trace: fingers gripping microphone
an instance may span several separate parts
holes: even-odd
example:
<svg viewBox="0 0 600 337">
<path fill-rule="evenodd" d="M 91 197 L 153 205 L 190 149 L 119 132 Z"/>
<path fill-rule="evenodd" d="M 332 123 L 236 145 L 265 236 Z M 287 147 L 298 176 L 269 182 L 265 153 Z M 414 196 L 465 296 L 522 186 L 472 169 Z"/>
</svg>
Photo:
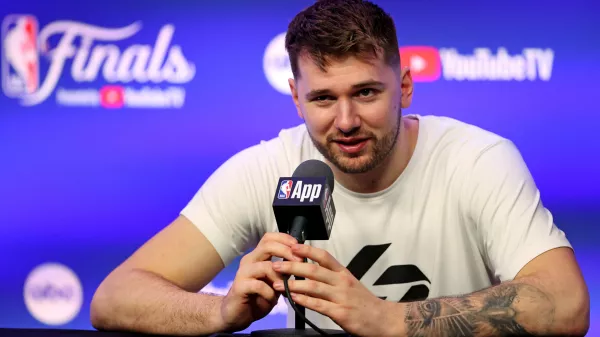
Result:
<svg viewBox="0 0 600 337">
<path fill-rule="evenodd" d="M 307 160 L 300 164 L 293 173 L 292 177 L 283 177 L 279 179 L 278 188 L 273 201 L 273 208 L 279 231 L 288 233 L 302 243 L 306 240 L 328 240 L 330 236 L 336 211 L 331 195 L 334 187 L 334 178 L 332 170 L 324 162 L 317 160 Z"/>
<path fill-rule="evenodd" d="M 304 243 L 307 240 L 329 240 L 336 212 L 332 197 L 334 185 L 334 176 L 330 167 L 322 161 L 316 160 L 307 160 L 300 164 L 293 173 L 291 177 L 281 177 L 278 182 L 276 191 L 273 201 L 273 208 L 279 232 L 288 233 L 300 243 Z M 284 283 L 288 300 L 295 313 L 295 329 L 280 329 L 253 331 L 250 336 L 348 336 L 344 331 L 318 328 L 304 316 L 304 308 L 294 303 L 289 293 L 288 279 L 284 277 Z M 314 330 L 306 330 L 304 325 L 306 321 Z M 295 280 L 303 280 L 300 276 Z"/>
</svg>

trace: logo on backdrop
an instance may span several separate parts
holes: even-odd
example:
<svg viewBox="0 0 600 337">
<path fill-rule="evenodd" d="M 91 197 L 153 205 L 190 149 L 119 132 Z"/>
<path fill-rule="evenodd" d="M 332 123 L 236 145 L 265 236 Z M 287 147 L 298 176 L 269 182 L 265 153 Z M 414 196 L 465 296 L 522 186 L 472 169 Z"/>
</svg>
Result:
<svg viewBox="0 0 600 337">
<path fill-rule="evenodd" d="M 430 82 L 438 80 L 441 76 L 442 66 L 439 53 L 437 49 L 433 47 L 419 46 L 413 46 L 411 47 L 404 47 L 400 48 L 401 63 L 410 68 L 413 81 L 418 82 Z"/>
<path fill-rule="evenodd" d="M 96 106 L 108 108 L 181 108 L 184 104 L 186 91 L 182 85 L 192 80 L 195 75 L 195 66 L 185 58 L 181 46 L 172 44 L 175 27 L 170 24 L 162 26 L 152 45 L 134 37 L 143 27 L 139 21 L 120 28 L 107 28 L 76 21 L 53 21 L 41 28 L 33 15 L 9 15 L 4 18 L 1 28 L 2 55 L 1 64 L 2 90 L 7 97 L 18 99 L 24 107 L 38 105 L 54 94 L 57 104 L 67 106 Z M 68 82 L 76 83 L 69 88 L 59 85 L 68 77 Z M 66 63 L 70 60 L 70 71 L 65 71 Z M 44 74 L 40 71 L 45 65 L 49 69 Z M 57 42 L 51 47 L 50 39 Z M 127 41 L 126 47 L 121 47 Z"/>
<path fill-rule="evenodd" d="M 289 61 L 288 53 L 285 49 L 285 40 L 286 32 L 278 34 L 267 46 L 263 58 L 263 68 L 266 78 L 273 88 L 283 94 L 291 94 L 289 86 L 288 79 L 293 78 L 293 75 Z"/>
<path fill-rule="evenodd" d="M 410 67 L 414 82 L 432 82 L 441 80 L 452 81 L 547 81 L 551 79 L 554 57 L 553 49 L 525 48 L 518 53 L 512 55 L 505 47 L 499 47 L 496 51 L 486 47 L 475 47 L 472 53 L 461 53 L 455 48 L 439 48 L 431 46 L 402 46 L 399 51 L 402 63 Z M 280 33 L 266 47 L 263 60 L 263 67 L 266 78 L 273 88 L 284 94 L 291 94 L 288 83 L 288 79 L 293 77 L 287 52 L 285 48 L 285 33 Z"/>
<path fill-rule="evenodd" d="M 31 315 L 37 320 L 48 325 L 62 325 L 70 322 L 76 317 L 82 307 L 83 297 L 82 286 L 78 277 L 71 269 L 61 264 L 53 263 L 47 263 L 38 266 L 30 272 L 25 282 L 24 289 L 24 300 L 27 308 Z"/>
</svg>

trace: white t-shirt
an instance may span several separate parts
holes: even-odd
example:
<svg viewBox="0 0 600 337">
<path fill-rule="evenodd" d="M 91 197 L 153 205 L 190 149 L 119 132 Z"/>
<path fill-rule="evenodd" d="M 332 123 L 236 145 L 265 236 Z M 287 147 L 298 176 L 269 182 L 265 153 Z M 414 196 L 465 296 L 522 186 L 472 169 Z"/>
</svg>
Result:
<svg viewBox="0 0 600 337">
<path fill-rule="evenodd" d="M 519 152 L 512 142 L 488 131 L 448 117 L 409 115 L 419 119 L 419 133 L 414 153 L 406 169 L 388 189 L 372 194 L 359 194 L 348 190 L 336 182 L 332 196 L 337 212 L 329 241 L 306 241 L 307 244 L 327 250 L 377 296 L 391 301 L 412 300 L 467 294 L 513 278 L 531 260 L 545 251 L 562 246 L 571 247 L 564 233 L 554 225 L 551 213 L 541 204 L 539 192 Z M 325 160 L 312 143 L 304 125 L 282 130 L 277 137 L 246 149 L 233 156 L 213 173 L 181 213 L 197 226 L 214 246 L 226 266 L 235 258 L 256 245 L 264 233 L 278 231 L 272 208 L 272 202 L 279 177 L 290 176 L 300 163 L 309 159 Z M 306 309 L 307 318 L 320 327 L 340 329 L 331 319 Z M 294 312 L 289 307 L 288 326 L 294 327 Z"/>
</svg>

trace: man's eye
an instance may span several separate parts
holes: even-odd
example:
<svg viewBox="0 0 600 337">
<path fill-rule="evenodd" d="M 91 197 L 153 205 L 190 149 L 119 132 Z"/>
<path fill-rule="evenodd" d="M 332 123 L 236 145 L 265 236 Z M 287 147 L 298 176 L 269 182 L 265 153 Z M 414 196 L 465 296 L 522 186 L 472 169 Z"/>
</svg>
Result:
<svg viewBox="0 0 600 337">
<path fill-rule="evenodd" d="M 316 97 L 312 100 L 317 101 L 325 101 L 331 98 L 329 97 L 331 96 L 320 96 Z"/>
<path fill-rule="evenodd" d="M 363 89 L 359 91 L 359 95 L 362 96 L 369 96 L 375 93 L 373 89 Z"/>
</svg>

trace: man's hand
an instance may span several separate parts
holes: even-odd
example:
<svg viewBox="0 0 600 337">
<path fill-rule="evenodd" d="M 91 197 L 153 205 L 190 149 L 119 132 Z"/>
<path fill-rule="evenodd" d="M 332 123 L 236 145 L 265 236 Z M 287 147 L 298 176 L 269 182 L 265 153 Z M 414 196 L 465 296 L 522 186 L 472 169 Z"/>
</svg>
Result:
<svg viewBox="0 0 600 337">
<path fill-rule="evenodd" d="M 386 322 L 392 310 L 388 310 L 393 304 L 375 296 L 342 265 L 326 251 L 306 245 L 292 245 L 292 251 L 296 256 L 305 257 L 319 264 L 318 265 L 300 262 L 280 261 L 273 263 L 273 270 L 279 273 L 293 275 L 306 278 L 306 280 L 289 280 L 288 284 L 293 301 L 300 305 L 329 317 L 345 331 L 351 334 L 359 336 L 386 336 L 385 326 L 380 322 Z M 284 292 L 284 285 L 282 280 L 275 280 L 274 287 L 277 291 Z"/>
<path fill-rule="evenodd" d="M 272 269 L 271 257 L 280 257 L 292 261 L 302 261 L 302 259 L 293 255 L 291 246 L 298 242 L 288 234 L 280 233 L 266 233 L 255 249 L 242 258 L 235 278 L 229 291 L 223 300 L 220 310 L 224 331 L 237 331 L 245 329 L 253 322 L 266 316 L 277 303 L 280 294 L 273 289 L 271 285 L 275 282 L 282 280 L 281 275 Z"/>
</svg>

